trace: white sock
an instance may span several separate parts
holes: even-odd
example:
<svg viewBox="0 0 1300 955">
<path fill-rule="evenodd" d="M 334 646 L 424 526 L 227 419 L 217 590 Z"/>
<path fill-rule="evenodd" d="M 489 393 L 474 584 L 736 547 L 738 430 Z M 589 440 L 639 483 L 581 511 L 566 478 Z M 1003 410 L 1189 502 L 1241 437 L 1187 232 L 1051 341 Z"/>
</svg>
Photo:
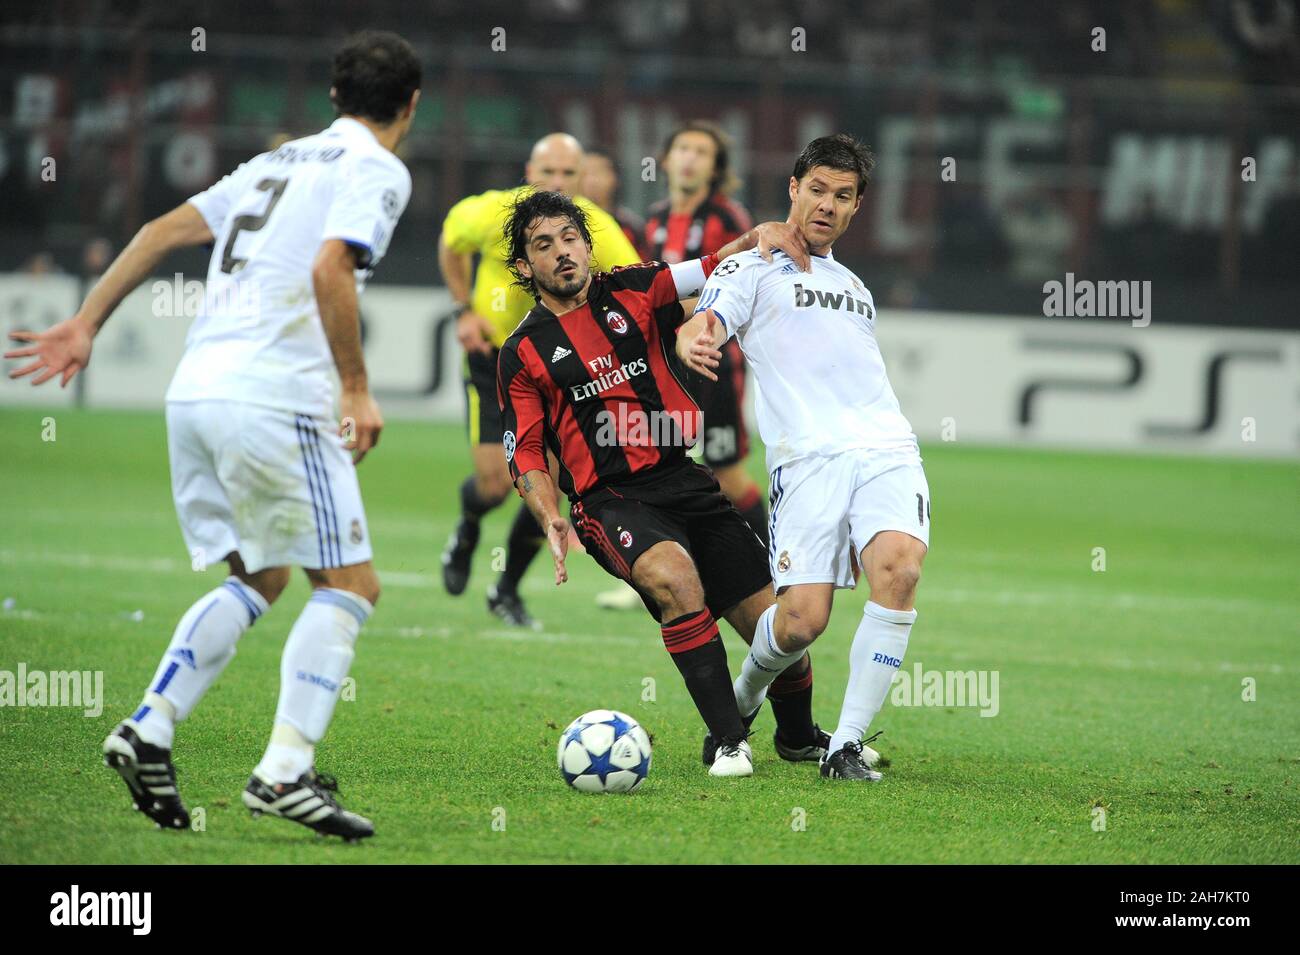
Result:
<svg viewBox="0 0 1300 955">
<path fill-rule="evenodd" d="M 768 687 L 783 671 L 800 660 L 806 652 L 802 650 L 787 654 L 779 650 L 775 642 L 773 628 L 777 608 L 774 603 L 760 616 L 752 642 L 733 687 L 741 717 L 747 717 L 758 709 L 765 699 Z"/>
<path fill-rule="evenodd" d="M 853 640 L 850 653 L 850 673 L 839 722 L 828 749 L 828 754 L 834 754 L 849 741 L 860 741 L 883 704 L 893 679 L 905 655 L 911 628 L 917 616 L 916 610 L 905 611 L 888 609 L 869 601 Z"/>
<path fill-rule="evenodd" d="M 127 721 L 145 742 L 168 749 L 172 747 L 175 723 L 186 718 L 233 657 L 240 637 L 269 606 L 260 594 L 233 575 L 193 605 L 181 619 L 140 707 Z"/>
<path fill-rule="evenodd" d="M 372 605 L 361 596 L 340 589 L 316 588 L 291 630 L 283 652 L 281 668 L 281 689 L 275 720 L 276 726 L 291 726 L 311 747 L 320 742 L 329 724 L 342 686 L 354 656 L 354 647 L 361 628 L 373 611 Z M 276 782 L 293 781 L 305 768 L 285 779 L 283 775 L 293 767 L 279 768 L 286 761 L 284 752 L 272 753 L 270 748 L 257 770 L 269 780 Z M 279 745 L 273 733 L 271 748 Z"/>
<path fill-rule="evenodd" d="M 312 767 L 314 760 L 314 745 L 293 726 L 277 723 L 273 729 L 270 742 L 262 759 L 255 769 L 255 773 L 270 783 L 293 782 Z"/>
</svg>

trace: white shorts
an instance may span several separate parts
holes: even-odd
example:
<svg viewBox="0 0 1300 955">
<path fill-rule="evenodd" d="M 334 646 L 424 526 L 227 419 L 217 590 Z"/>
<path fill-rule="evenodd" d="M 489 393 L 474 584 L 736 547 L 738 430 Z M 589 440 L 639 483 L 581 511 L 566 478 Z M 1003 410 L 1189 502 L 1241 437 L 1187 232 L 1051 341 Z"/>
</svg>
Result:
<svg viewBox="0 0 1300 955">
<path fill-rule="evenodd" d="M 192 557 L 205 565 L 221 561 L 236 550 L 249 573 L 284 564 L 319 570 L 370 561 L 372 554 L 355 468 L 331 422 L 238 401 L 168 402 L 166 412 L 173 495 L 184 538 Z"/>
<path fill-rule="evenodd" d="M 864 450 L 799 459 L 777 468 L 770 476 L 769 558 L 775 589 L 803 583 L 832 583 L 838 588 L 853 588 L 855 584 L 851 555 L 857 555 L 881 531 L 901 531 L 929 545 L 930 495 L 919 455 L 913 451 L 876 452 Z"/>
</svg>

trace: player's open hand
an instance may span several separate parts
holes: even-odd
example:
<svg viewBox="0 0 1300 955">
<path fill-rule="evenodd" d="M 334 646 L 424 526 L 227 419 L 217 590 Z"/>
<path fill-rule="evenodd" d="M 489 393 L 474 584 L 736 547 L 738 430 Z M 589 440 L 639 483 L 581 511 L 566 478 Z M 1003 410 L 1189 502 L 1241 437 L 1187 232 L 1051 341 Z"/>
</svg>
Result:
<svg viewBox="0 0 1300 955">
<path fill-rule="evenodd" d="M 772 262 L 772 250 L 784 251 L 793 260 L 800 271 L 811 272 L 811 262 L 808 243 L 801 230 L 796 226 L 787 222 L 765 222 L 756 226 L 758 251 L 765 261 Z"/>
<path fill-rule="evenodd" d="M 466 310 L 458 317 L 456 325 L 456 335 L 458 340 L 467 353 L 476 353 L 490 356 L 492 349 L 491 337 L 492 331 L 490 324 L 481 316 L 471 310 Z"/>
<path fill-rule="evenodd" d="M 62 375 L 61 386 L 65 387 L 74 376 L 89 363 L 92 348 L 93 334 L 85 323 L 75 317 L 59 323 L 43 332 L 13 331 L 9 337 L 15 341 L 31 343 L 25 347 L 12 349 L 4 353 L 5 359 L 34 358 L 35 360 L 10 372 L 8 377 L 15 379 L 39 372 L 31 382 L 34 387 L 58 375 Z"/>
<path fill-rule="evenodd" d="M 341 422 L 339 432 L 344 441 L 344 448 L 352 451 L 354 464 L 359 464 L 365 456 L 377 443 L 384 424 L 379 408 L 372 395 L 367 391 L 344 391 L 340 398 Z"/>
<path fill-rule="evenodd" d="M 679 356 L 687 367 L 714 382 L 719 381 L 715 370 L 719 367 L 722 354 L 715 344 L 717 321 L 716 317 L 710 309 L 702 313 L 704 317 L 704 326 L 696 337 L 688 341 L 684 351 L 679 349 Z"/>
<path fill-rule="evenodd" d="M 568 578 L 565 562 L 567 553 L 569 534 L 569 525 L 567 520 L 558 516 L 552 518 L 547 529 L 547 538 L 555 568 L 555 581 L 557 586 L 566 582 Z"/>
</svg>

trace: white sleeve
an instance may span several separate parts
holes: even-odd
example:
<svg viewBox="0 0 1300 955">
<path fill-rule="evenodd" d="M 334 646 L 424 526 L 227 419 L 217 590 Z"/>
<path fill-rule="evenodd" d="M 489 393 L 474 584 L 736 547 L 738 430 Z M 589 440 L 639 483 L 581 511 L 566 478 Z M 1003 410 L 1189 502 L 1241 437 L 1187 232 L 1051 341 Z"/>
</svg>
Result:
<svg viewBox="0 0 1300 955">
<path fill-rule="evenodd" d="M 243 163 L 208 189 L 193 196 L 187 201 L 198 209 L 214 236 L 220 233 L 232 208 L 246 189 L 258 156 L 252 160 Z"/>
<path fill-rule="evenodd" d="M 764 262 L 757 253 L 742 253 L 725 259 L 715 268 L 705 284 L 694 311 L 697 314 L 711 309 L 724 326 L 728 340 L 750 321 L 755 301 L 760 268 Z"/>
<path fill-rule="evenodd" d="M 668 265 L 676 288 L 679 300 L 687 299 L 699 295 L 706 282 L 706 278 L 701 258 Z"/>
<path fill-rule="evenodd" d="M 396 157 L 391 160 L 374 155 L 363 155 L 356 162 L 340 168 L 340 175 L 326 220 L 321 240 L 342 239 L 357 250 L 359 268 L 373 269 L 386 251 L 398 221 L 410 198 L 411 180 L 408 170 Z"/>
</svg>

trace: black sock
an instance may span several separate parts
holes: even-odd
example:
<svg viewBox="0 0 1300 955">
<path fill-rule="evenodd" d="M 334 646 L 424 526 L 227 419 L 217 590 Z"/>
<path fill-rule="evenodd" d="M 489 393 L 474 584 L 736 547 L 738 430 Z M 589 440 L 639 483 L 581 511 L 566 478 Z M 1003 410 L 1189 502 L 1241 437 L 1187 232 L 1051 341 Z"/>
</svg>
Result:
<svg viewBox="0 0 1300 955">
<path fill-rule="evenodd" d="M 463 517 L 472 523 L 477 524 L 481 518 L 496 506 L 481 499 L 477 490 L 475 477 L 471 474 L 462 484 L 460 488 L 460 497 Z"/>
<path fill-rule="evenodd" d="M 715 740 L 742 738 L 746 732 L 738 711 L 724 646 L 716 623 L 708 610 L 704 609 L 664 623 L 661 627 L 664 641 L 705 724 Z"/>
<path fill-rule="evenodd" d="M 768 695 L 777 725 L 777 731 L 784 742 L 793 745 L 806 745 L 814 742 L 816 733 L 812 717 L 811 707 L 813 691 L 813 680 L 810 654 L 805 654 L 804 662 L 794 664 L 776 678 L 769 688 Z"/>
<path fill-rule="evenodd" d="M 498 590 L 512 593 L 517 591 L 519 582 L 540 548 L 545 538 L 536 519 L 529 510 L 526 504 L 521 504 L 512 524 L 507 541 L 506 563 L 498 583 Z"/>
</svg>

